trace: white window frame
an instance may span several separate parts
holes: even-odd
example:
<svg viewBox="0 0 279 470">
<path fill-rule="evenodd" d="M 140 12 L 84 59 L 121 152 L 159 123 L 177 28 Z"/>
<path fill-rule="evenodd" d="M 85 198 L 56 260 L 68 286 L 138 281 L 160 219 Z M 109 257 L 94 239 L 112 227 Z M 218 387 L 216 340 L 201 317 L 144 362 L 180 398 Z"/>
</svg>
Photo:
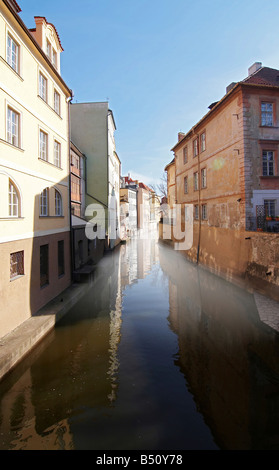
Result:
<svg viewBox="0 0 279 470">
<path fill-rule="evenodd" d="M 57 51 L 53 48 L 52 51 L 52 62 L 53 66 L 57 69 L 58 57 Z"/>
<path fill-rule="evenodd" d="M 277 203 L 276 199 L 264 199 L 264 207 L 266 212 L 266 216 L 273 217 L 274 217 L 277 215 L 276 208 L 277 210 L 277 206 L 276 202 Z M 274 209 L 274 214 L 272 208 L 272 206 Z"/>
<path fill-rule="evenodd" d="M 9 217 L 11 217 L 18 218 L 20 214 L 20 196 L 17 188 L 13 181 L 12 182 L 9 178 L 9 199 L 8 197 L 9 205 Z"/>
<path fill-rule="evenodd" d="M 48 133 L 43 130 L 44 129 L 39 129 L 39 158 L 44 161 L 48 161 Z"/>
<path fill-rule="evenodd" d="M 39 74 L 39 95 L 47 104 L 48 94 L 48 80 L 44 74 L 40 71 Z"/>
<path fill-rule="evenodd" d="M 48 216 L 49 198 L 49 188 L 46 188 L 41 192 L 40 197 L 40 216 L 42 217 L 46 217 Z"/>
<path fill-rule="evenodd" d="M 58 216 L 62 216 L 63 214 L 63 205 L 62 196 L 60 192 L 56 189 L 55 190 L 55 215 Z"/>
<path fill-rule="evenodd" d="M 61 114 L 61 96 L 59 92 L 55 89 L 54 90 L 54 109 L 56 113 L 60 116 Z"/>
<path fill-rule="evenodd" d="M 54 140 L 54 165 L 60 168 L 61 168 L 61 143 L 55 139 Z"/>
<path fill-rule="evenodd" d="M 7 108 L 6 129 L 6 138 L 7 142 L 19 148 L 21 144 L 20 139 L 20 127 L 21 115 L 15 108 L 8 104 L 6 110 Z"/>
<path fill-rule="evenodd" d="M 20 66 L 20 46 L 18 43 L 10 33 L 9 31 L 7 34 L 7 54 L 6 59 L 7 57 L 7 62 L 15 72 L 19 74 Z"/>
</svg>

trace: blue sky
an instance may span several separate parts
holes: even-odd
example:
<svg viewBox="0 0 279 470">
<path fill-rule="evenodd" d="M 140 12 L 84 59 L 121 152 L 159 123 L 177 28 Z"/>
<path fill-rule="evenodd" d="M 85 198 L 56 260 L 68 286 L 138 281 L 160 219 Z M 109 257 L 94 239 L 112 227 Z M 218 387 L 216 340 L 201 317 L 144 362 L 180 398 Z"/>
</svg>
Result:
<svg viewBox="0 0 279 470">
<path fill-rule="evenodd" d="M 159 181 L 163 174 L 165 165 L 173 158 L 171 149 L 176 142 L 178 131 L 187 132 L 208 110 L 208 106 L 225 94 L 226 86 L 247 76 L 248 67 L 258 61 L 271 68 L 279 68 L 279 0 L 260 1 L 256 0 L 82 0 L 17 0 L 23 11 L 19 14 L 28 28 L 35 27 L 34 16 L 43 16 L 56 26 L 64 51 L 61 57 L 61 75 L 75 94 L 73 102 L 89 102 L 108 101 L 115 118 L 117 129 L 115 135 L 117 152 L 122 163 L 122 176 L 130 172 L 132 177 L 148 184 Z"/>
</svg>

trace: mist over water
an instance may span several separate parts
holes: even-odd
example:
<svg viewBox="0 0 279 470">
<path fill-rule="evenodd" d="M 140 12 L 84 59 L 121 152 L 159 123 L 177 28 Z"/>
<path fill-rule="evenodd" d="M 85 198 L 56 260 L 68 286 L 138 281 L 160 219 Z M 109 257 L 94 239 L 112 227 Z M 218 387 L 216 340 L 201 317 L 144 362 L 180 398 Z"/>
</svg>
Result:
<svg viewBox="0 0 279 470">
<path fill-rule="evenodd" d="M 44 340 L 0 385 L 0 449 L 53 449 L 138 450 L 279 449 L 279 349 L 278 334 L 260 320 L 253 294 L 231 284 L 186 261 L 182 255 L 159 244 L 154 240 L 134 239 L 104 257 L 98 266 L 95 278 L 87 293 Z"/>
</svg>

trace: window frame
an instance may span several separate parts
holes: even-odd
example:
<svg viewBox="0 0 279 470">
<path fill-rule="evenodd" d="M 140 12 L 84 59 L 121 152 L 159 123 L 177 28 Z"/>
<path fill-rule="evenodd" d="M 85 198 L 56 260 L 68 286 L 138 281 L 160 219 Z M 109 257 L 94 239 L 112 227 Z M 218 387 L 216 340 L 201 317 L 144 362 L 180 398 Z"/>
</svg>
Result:
<svg viewBox="0 0 279 470">
<path fill-rule="evenodd" d="M 59 278 L 65 275 L 65 245 L 64 240 L 59 240 L 57 246 L 58 254 L 57 258 L 58 266 L 58 276 Z"/>
<path fill-rule="evenodd" d="M 183 149 L 183 160 L 184 166 L 188 161 L 188 146 L 186 145 Z"/>
<path fill-rule="evenodd" d="M 40 196 L 40 217 L 48 217 L 49 213 L 49 188 L 45 188 L 41 191 Z"/>
<path fill-rule="evenodd" d="M 54 149 L 54 165 L 59 168 L 61 168 L 61 143 L 56 139 L 54 139 L 54 145 L 53 143 Z"/>
<path fill-rule="evenodd" d="M 49 146 L 49 136 L 47 132 L 40 128 L 39 131 L 39 159 L 43 161 L 48 162 Z M 45 139 L 45 142 L 43 142 L 42 137 L 46 138 Z M 45 159 L 44 157 L 45 154 Z"/>
<path fill-rule="evenodd" d="M 10 253 L 10 281 L 12 281 L 18 278 L 19 277 L 24 276 L 25 272 L 24 271 L 24 250 L 21 250 L 16 252 Z M 14 269 L 15 265 L 17 267 Z"/>
<path fill-rule="evenodd" d="M 274 127 L 275 123 L 275 104 L 273 100 L 261 100 L 260 107 L 260 122 L 262 127 Z M 263 105 L 270 105 L 272 106 L 272 110 L 268 112 L 263 110 Z M 270 125 L 268 122 L 268 116 L 271 117 L 272 121 L 272 122 Z"/>
<path fill-rule="evenodd" d="M 264 199 L 265 216 L 274 218 L 276 215 L 276 204 L 277 200 L 275 199 Z M 271 213 L 271 204 L 275 205 L 274 206 L 274 214 Z M 266 211 L 266 206 L 268 209 L 267 213 Z"/>
<path fill-rule="evenodd" d="M 201 169 L 201 189 L 203 189 L 207 188 L 207 168 L 205 167 Z"/>
<path fill-rule="evenodd" d="M 39 72 L 39 95 L 42 100 L 46 103 L 48 103 L 48 80 L 46 76 L 40 71 Z M 45 85 L 43 87 L 43 83 L 42 79 L 43 80 L 45 81 Z"/>
<path fill-rule="evenodd" d="M 187 174 L 184 178 L 184 194 L 188 194 L 188 189 L 189 191 L 188 184 L 188 176 Z"/>
<path fill-rule="evenodd" d="M 194 206 L 194 220 L 199 220 L 199 206 L 200 205 L 196 204 Z"/>
<path fill-rule="evenodd" d="M 206 133 L 207 132 L 203 131 L 200 136 L 200 152 L 204 152 L 206 149 Z"/>
<path fill-rule="evenodd" d="M 262 149 L 262 176 L 265 177 L 276 176 L 276 153 L 274 150 L 266 149 Z M 271 161 L 268 160 L 268 155 L 270 153 L 272 153 L 272 157 L 273 157 Z M 272 163 L 272 174 L 270 174 L 270 163 Z M 264 153 L 266 153 L 267 154 L 266 157 L 267 158 L 265 162 L 264 158 Z M 265 164 L 266 165 L 266 169 L 265 171 Z M 267 174 L 263 174 L 265 173 L 266 170 L 266 173 Z"/>
<path fill-rule="evenodd" d="M 54 88 L 54 93 L 53 97 L 54 101 L 54 105 L 53 108 L 56 113 L 60 116 L 61 114 L 61 96 L 59 92 L 55 89 Z M 58 97 L 58 107 L 57 105 L 57 101 L 56 97 Z"/>
<path fill-rule="evenodd" d="M 59 217 L 63 216 L 63 201 L 61 193 L 55 187 L 55 216 Z"/>
<path fill-rule="evenodd" d="M 14 218 L 19 218 L 20 216 L 20 195 L 16 186 L 13 181 L 9 178 L 9 188 L 8 195 L 9 217 Z M 14 203 L 14 196 L 16 196 L 16 203 Z M 14 206 L 16 209 L 16 213 L 11 213 L 14 212 Z M 12 187 L 12 192 L 11 190 Z"/>
<path fill-rule="evenodd" d="M 7 33 L 6 52 L 6 61 L 11 68 L 18 74 L 20 73 L 20 47 L 19 43 L 15 39 L 13 35 L 8 31 Z M 15 66 L 13 64 L 13 53 L 12 49 L 13 43 L 16 47 L 16 54 L 15 52 L 16 57 Z M 10 47 L 9 45 L 9 39 L 12 43 Z"/>
<path fill-rule="evenodd" d="M 21 148 L 21 113 L 14 108 L 14 107 L 9 104 L 7 104 L 6 113 L 7 111 L 6 118 L 6 141 L 10 144 L 14 146 L 14 147 Z M 9 114 L 11 113 L 16 117 L 17 123 L 12 123 L 13 119 L 10 119 Z M 16 133 L 14 133 L 12 129 L 14 125 L 15 127 L 16 125 Z"/>
<path fill-rule="evenodd" d="M 201 209 L 201 216 L 202 220 L 207 220 L 208 216 L 207 215 L 207 204 L 202 204 Z"/>
<path fill-rule="evenodd" d="M 199 154 L 199 137 L 196 137 L 193 141 L 193 157 L 197 157 Z"/>
<path fill-rule="evenodd" d="M 198 191 L 199 189 L 199 174 L 197 170 L 196 173 L 195 171 L 193 175 L 194 183 L 194 191 Z"/>
</svg>

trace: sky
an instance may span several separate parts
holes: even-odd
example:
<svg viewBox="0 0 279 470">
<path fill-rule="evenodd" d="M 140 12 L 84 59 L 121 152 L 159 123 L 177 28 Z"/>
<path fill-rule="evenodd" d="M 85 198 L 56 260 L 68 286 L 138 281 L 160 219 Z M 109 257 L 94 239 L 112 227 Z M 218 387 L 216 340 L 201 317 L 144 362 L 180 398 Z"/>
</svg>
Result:
<svg viewBox="0 0 279 470">
<path fill-rule="evenodd" d="M 263 66 L 279 69 L 279 0 L 194 0 L 17 0 L 22 10 L 20 16 L 28 28 L 35 27 L 34 16 L 43 16 L 56 27 L 64 50 L 61 56 L 61 75 L 74 94 L 73 103 L 108 101 L 114 116 L 117 129 L 115 133 L 116 150 L 121 162 L 121 175 L 131 174 L 131 178 L 140 180 L 148 185 L 161 183 L 165 167 L 173 158 L 172 147 L 176 144 L 178 132 L 188 132 L 208 111 L 208 106 L 223 97 L 229 84 L 244 79 L 248 74 L 248 68 L 255 62 L 262 62 Z"/>
</svg>

